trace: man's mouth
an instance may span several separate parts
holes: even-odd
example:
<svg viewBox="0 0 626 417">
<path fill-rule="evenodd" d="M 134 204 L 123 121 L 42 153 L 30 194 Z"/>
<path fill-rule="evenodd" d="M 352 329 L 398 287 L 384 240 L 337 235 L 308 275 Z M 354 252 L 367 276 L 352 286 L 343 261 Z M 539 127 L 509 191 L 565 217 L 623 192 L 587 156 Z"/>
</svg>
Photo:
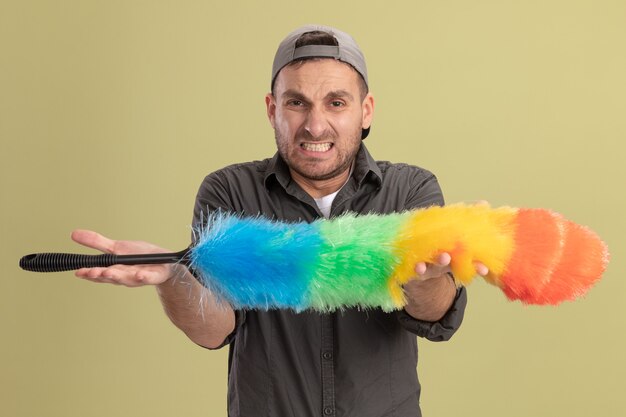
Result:
<svg viewBox="0 0 626 417">
<path fill-rule="evenodd" d="M 315 143 L 305 142 L 300 144 L 301 148 L 307 151 L 318 152 L 325 152 L 329 150 L 330 150 L 333 145 L 332 143 Z"/>
</svg>

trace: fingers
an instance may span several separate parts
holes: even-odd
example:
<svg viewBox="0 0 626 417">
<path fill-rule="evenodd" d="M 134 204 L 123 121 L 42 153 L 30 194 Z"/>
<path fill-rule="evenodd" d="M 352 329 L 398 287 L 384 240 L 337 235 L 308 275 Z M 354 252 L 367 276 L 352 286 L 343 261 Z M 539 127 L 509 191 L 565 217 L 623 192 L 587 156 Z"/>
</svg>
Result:
<svg viewBox="0 0 626 417">
<path fill-rule="evenodd" d="M 436 264 L 440 266 L 447 266 L 449 265 L 451 261 L 451 257 L 449 253 L 444 252 L 439 255 L 436 260 Z"/>
<path fill-rule="evenodd" d="M 78 230 L 73 231 L 71 235 L 72 240 L 84 246 L 99 250 L 106 253 L 113 253 L 115 245 L 115 241 L 105 237 L 102 235 L 94 231 L 77 229 Z"/>
<path fill-rule="evenodd" d="M 418 276 L 420 276 L 424 275 L 427 270 L 428 267 L 426 263 L 424 262 L 418 262 L 415 267 L 415 271 Z"/>
<path fill-rule="evenodd" d="M 426 279 L 444 274 L 451 271 L 450 265 L 452 260 L 450 253 L 443 252 L 436 257 L 435 262 L 431 263 L 421 262 L 417 263 L 415 267 L 415 271 L 419 278 Z M 483 277 L 487 276 L 489 273 L 489 268 L 481 262 L 475 262 L 474 265 L 476 273 Z"/>
<path fill-rule="evenodd" d="M 106 283 L 131 287 L 137 287 L 147 285 L 154 285 L 159 284 L 169 279 L 171 273 L 169 265 L 152 266 L 129 266 L 117 265 L 112 267 L 102 268 L 83 268 L 74 272 L 76 276 L 92 282 L 101 283 Z"/>
<path fill-rule="evenodd" d="M 421 262 L 417 263 L 414 270 L 419 278 L 423 280 L 435 277 L 440 276 L 450 271 L 451 256 L 445 252 L 438 255 L 433 263 L 429 263 Z"/>
<path fill-rule="evenodd" d="M 425 262 L 421 262 L 416 264 L 415 271 L 417 274 L 421 276 L 425 274 L 430 266 L 446 267 L 450 265 L 451 260 L 451 256 L 445 252 L 438 255 L 434 263 L 433 264 L 429 264 Z"/>
<path fill-rule="evenodd" d="M 476 271 L 477 274 L 483 277 L 487 276 L 489 273 L 489 268 L 485 265 L 479 262 L 474 263 L 474 264 Z"/>
<path fill-rule="evenodd" d="M 170 278 L 174 269 L 169 265 L 163 264 L 159 265 L 117 265 L 100 268 L 84 268 L 76 271 L 75 275 L 86 280 L 99 283 L 107 283 L 132 287 L 147 285 L 156 285 L 164 282 Z M 78 229 L 72 232 L 71 237 L 75 242 L 87 247 L 95 249 L 105 253 L 123 254 L 142 253 L 161 253 L 170 251 L 146 242 L 134 241 L 112 240 L 94 231 Z"/>
</svg>

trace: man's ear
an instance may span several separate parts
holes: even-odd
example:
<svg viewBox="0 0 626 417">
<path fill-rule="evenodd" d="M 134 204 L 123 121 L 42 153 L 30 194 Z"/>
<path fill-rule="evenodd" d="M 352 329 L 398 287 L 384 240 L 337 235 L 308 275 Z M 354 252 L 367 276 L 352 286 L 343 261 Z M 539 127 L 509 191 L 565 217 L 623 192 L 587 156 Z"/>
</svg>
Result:
<svg viewBox="0 0 626 417">
<path fill-rule="evenodd" d="M 373 119 L 374 111 L 374 97 L 369 92 L 364 99 L 362 103 L 362 129 L 366 129 L 370 127 Z"/>
<path fill-rule="evenodd" d="M 275 128 L 274 121 L 275 121 L 276 103 L 274 96 L 270 93 L 268 93 L 265 97 L 265 101 L 267 114 L 269 121 L 273 128 Z"/>
</svg>

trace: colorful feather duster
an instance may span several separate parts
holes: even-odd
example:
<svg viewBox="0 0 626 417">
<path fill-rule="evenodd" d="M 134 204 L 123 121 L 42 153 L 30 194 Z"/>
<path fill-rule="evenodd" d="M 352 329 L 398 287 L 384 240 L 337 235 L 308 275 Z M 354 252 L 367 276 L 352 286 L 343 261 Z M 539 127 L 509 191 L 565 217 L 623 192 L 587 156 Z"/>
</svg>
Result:
<svg viewBox="0 0 626 417">
<path fill-rule="evenodd" d="M 306 223 L 287 223 L 220 213 L 213 214 L 193 247 L 175 254 L 113 255 L 36 254 L 23 257 L 19 264 L 25 269 L 44 272 L 120 264 L 186 262 L 196 273 L 200 281 L 221 299 L 237 309 L 261 309 L 288 308 L 298 311 L 308 309 L 332 311 L 353 306 L 367 308 L 379 307 L 386 311 L 402 308 L 406 302 L 402 286 L 415 277 L 414 267 L 420 262 L 433 262 L 441 252 L 451 254 L 451 269 L 458 284 L 469 284 L 476 275 L 475 263 L 480 261 L 490 269 L 486 281 L 499 287 L 509 299 L 529 304 L 556 304 L 582 296 L 602 276 L 609 258 L 607 247 L 591 230 L 567 220 L 557 213 L 542 209 L 491 208 L 486 205 L 450 205 L 384 215 L 369 214 L 363 215 L 347 214 L 337 218 Z"/>
<path fill-rule="evenodd" d="M 555 304 L 581 296 L 601 277 L 608 261 L 608 248 L 591 230 L 564 219 L 561 215 L 542 209 L 491 208 L 486 205 L 452 205 L 385 215 L 346 215 L 330 220 L 320 220 L 309 224 L 272 222 L 261 218 L 243 218 L 221 214 L 212 216 L 191 254 L 191 266 L 198 271 L 201 282 L 236 308 L 290 308 L 298 311 L 306 309 L 329 311 L 352 306 L 379 307 L 387 311 L 402 308 L 406 302 L 402 286 L 415 277 L 414 267 L 419 262 L 433 262 L 440 252 L 448 252 L 451 256 L 451 268 L 458 284 L 469 284 L 476 275 L 474 262 L 481 262 L 489 268 L 487 281 L 501 288 L 508 298 L 530 304 Z"/>
</svg>

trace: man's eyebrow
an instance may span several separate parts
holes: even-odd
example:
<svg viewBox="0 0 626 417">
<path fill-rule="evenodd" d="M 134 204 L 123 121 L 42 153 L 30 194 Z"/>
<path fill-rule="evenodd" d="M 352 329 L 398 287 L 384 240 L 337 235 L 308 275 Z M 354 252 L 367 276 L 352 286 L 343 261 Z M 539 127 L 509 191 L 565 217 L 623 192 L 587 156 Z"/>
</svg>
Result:
<svg viewBox="0 0 626 417">
<path fill-rule="evenodd" d="M 351 93 L 346 90 L 336 90 L 328 93 L 326 96 L 327 99 L 340 98 L 345 98 L 353 102 L 354 98 L 354 97 Z"/>
<path fill-rule="evenodd" d="M 289 89 L 282 93 L 281 97 L 284 98 L 296 99 L 304 102 L 308 102 L 309 100 L 301 93 L 297 91 L 292 89 Z"/>
<path fill-rule="evenodd" d="M 327 93 L 325 99 L 333 99 L 344 98 L 354 102 L 354 96 L 350 92 L 346 90 L 341 89 L 339 90 L 334 90 Z M 281 97 L 283 98 L 296 99 L 304 102 L 308 102 L 310 101 L 306 96 L 301 93 L 293 89 L 289 89 L 282 93 Z"/>
</svg>

